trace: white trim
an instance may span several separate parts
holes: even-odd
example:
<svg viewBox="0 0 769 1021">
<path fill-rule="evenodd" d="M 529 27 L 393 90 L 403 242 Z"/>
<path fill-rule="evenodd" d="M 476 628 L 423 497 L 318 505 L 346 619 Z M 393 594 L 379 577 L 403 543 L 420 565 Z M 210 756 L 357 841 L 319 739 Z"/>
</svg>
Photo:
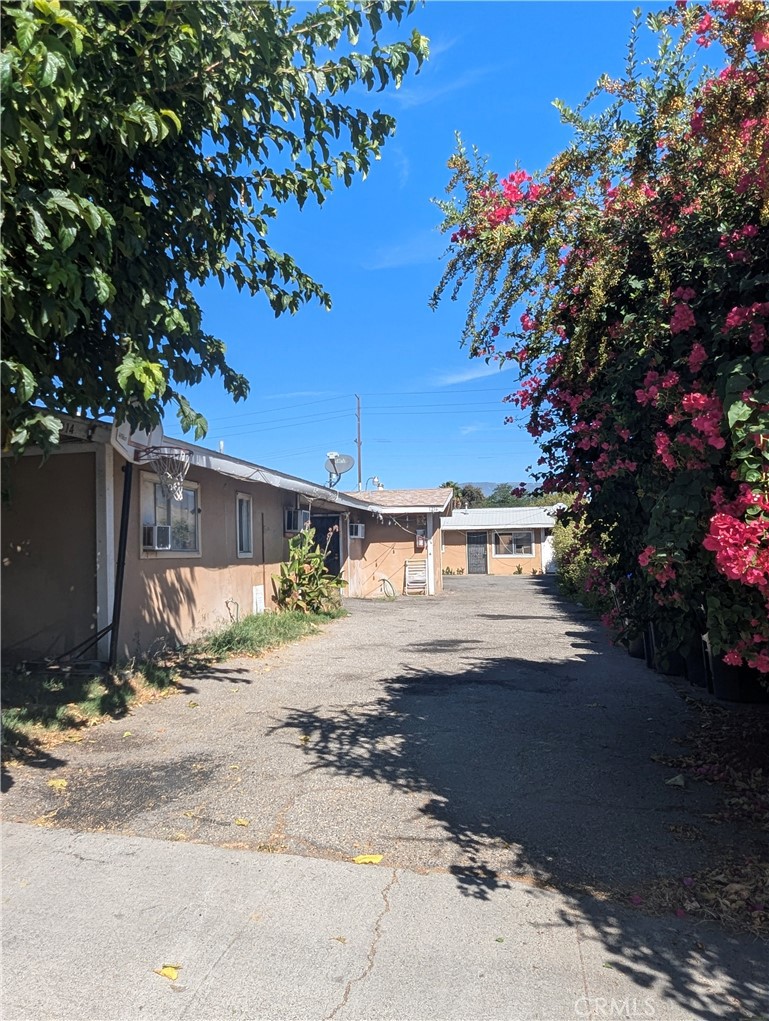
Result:
<svg viewBox="0 0 769 1021">
<path fill-rule="evenodd" d="M 237 559 L 254 559 L 254 554 L 253 511 L 253 498 L 251 494 L 240 492 L 236 492 L 236 555 Z M 240 518 L 240 509 L 239 505 L 241 500 L 248 501 L 248 515 L 250 520 L 249 531 L 251 547 L 249 551 L 241 551 Z"/>
<path fill-rule="evenodd" d="M 515 529 L 511 528 L 509 529 L 495 529 L 491 530 L 491 546 L 492 558 L 497 559 L 534 559 L 536 556 L 536 551 L 535 528 L 523 528 Z M 495 539 L 498 534 L 509 534 L 514 535 L 529 534 L 531 537 L 531 553 L 518 553 L 500 554 L 496 553 L 496 544 Z"/>
<path fill-rule="evenodd" d="M 96 575 L 96 628 L 98 632 L 111 623 L 113 608 L 115 569 L 114 500 L 114 461 L 113 448 L 105 444 L 98 444 L 95 451 Z M 97 645 L 97 655 L 104 660 L 109 657 L 110 636 L 106 635 Z"/>
<path fill-rule="evenodd" d="M 183 489 L 194 489 L 197 494 L 196 498 L 197 520 L 196 526 L 197 544 L 197 550 L 152 550 L 143 548 L 143 537 L 145 488 L 152 488 L 152 504 L 154 509 L 154 487 L 158 482 L 157 476 L 152 471 L 142 471 L 138 474 L 140 478 L 138 547 L 140 559 L 200 559 L 202 555 L 202 517 L 200 505 L 200 483 L 185 480 Z"/>
<path fill-rule="evenodd" d="M 427 513 L 427 520 L 426 556 L 427 566 L 427 596 L 435 595 L 434 558 L 434 551 L 433 547 L 435 527 L 433 513 Z"/>
<path fill-rule="evenodd" d="M 441 514 L 446 508 L 435 505 L 389 506 L 372 504 L 367 504 L 366 509 L 373 514 L 380 515 L 384 517 L 409 515 L 414 516 L 435 513 Z"/>
</svg>

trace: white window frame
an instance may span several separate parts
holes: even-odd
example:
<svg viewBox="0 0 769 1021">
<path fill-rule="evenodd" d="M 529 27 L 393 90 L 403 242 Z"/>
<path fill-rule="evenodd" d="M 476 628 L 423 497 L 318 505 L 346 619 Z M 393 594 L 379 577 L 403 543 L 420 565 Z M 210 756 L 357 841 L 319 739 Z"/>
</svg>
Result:
<svg viewBox="0 0 769 1021">
<path fill-rule="evenodd" d="M 155 486 L 159 485 L 157 477 L 153 472 L 141 472 L 139 532 L 139 542 L 140 558 L 145 559 L 199 559 L 202 555 L 202 548 L 200 494 L 200 485 L 196 482 L 184 481 L 184 491 L 195 491 L 196 527 L 196 548 L 192 550 L 156 550 L 144 548 L 143 543 L 143 526 L 149 524 L 158 524 L 154 519 L 155 505 Z M 149 517 L 150 507 L 153 520 L 144 520 Z"/>
<path fill-rule="evenodd" d="M 511 529 L 507 530 L 494 530 L 491 544 L 492 550 L 492 557 L 496 559 L 533 559 L 536 555 L 536 546 L 534 529 Z M 518 552 L 506 553 L 497 553 L 497 542 L 499 535 L 511 535 L 511 539 L 516 536 L 528 535 L 530 539 L 529 543 L 524 545 L 529 545 L 531 549 L 531 553 L 522 553 Z"/>
<path fill-rule="evenodd" d="M 236 496 L 236 554 L 239 559 L 252 559 L 254 555 L 253 509 L 253 497 L 249 494 L 238 492 Z M 247 550 L 242 549 L 243 545 L 241 531 L 241 514 L 240 509 L 241 501 L 247 503 L 248 510 L 247 510 L 249 525 L 250 548 Z"/>
</svg>

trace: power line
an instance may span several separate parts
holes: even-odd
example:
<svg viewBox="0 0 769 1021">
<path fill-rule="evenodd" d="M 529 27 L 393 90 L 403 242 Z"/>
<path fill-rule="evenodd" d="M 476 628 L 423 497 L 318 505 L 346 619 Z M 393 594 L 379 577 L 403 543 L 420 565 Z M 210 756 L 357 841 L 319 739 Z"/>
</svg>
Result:
<svg viewBox="0 0 769 1021">
<path fill-rule="evenodd" d="M 335 415 L 325 416 L 309 416 L 292 418 L 269 424 L 254 424 L 251 429 L 234 431 L 220 430 L 213 430 L 221 437 L 258 434 L 279 429 L 287 430 L 290 426 L 285 423 L 292 423 L 302 427 L 318 424 L 323 422 L 343 419 L 353 416 L 354 412 L 343 412 Z"/>
<path fill-rule="evenodd" d="M 240 420 L 249 417 L 264 415 L 270 415 L 287 410 L 294 410 L 298 407 L 302 408 L 327 403 L 354 398 L 354 394 L 341 394 L 331 397 L 310 401 L 299 401 L 294 404 L 255 411 L 245 411 L 231 415 L 208 418 L 209 423 L 221 422 L 235 419 Z M 384 391 L 361 393 L 360 396 L 382 397 L 387 396 L 415 396 L 428 395 L 440 397 L 440 393 L 434 389 L 419 391 Z M 510 387 L 481 388 L 454 390 L 446 393 L 447 398 L 462 393 L 481 393 L 490 394 L 495 390 L 505 393 L 509 392 Z M 261 399 L 268 399 L 269 395 Z"/>
</svg>

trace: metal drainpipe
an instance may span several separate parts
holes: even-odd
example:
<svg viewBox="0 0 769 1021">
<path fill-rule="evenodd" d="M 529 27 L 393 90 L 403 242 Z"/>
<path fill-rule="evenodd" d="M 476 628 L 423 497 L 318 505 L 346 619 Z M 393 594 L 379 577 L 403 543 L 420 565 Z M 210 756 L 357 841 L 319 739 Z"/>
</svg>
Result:
<svg viewBox="0 0 769 1021">
<path fill-rule="evenodd" d="M 122 597 L 130 508 L 132 486 L 133 466 L 132 462 L 127 461 L 123 468 L 124 476 L 120 528 L 115 570 L 115 581 L 108 667 L 110 671 L 114 670 L 117 662 L 119 629 L 122 603 Z"/>
</svg>

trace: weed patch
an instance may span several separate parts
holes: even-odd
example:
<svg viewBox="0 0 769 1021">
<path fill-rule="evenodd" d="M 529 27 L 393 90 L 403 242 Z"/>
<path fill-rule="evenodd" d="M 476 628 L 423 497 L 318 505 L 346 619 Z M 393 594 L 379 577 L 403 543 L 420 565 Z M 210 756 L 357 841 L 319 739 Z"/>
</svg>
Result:
<svg viewBox="0 0 769 1021">
<path fill-rule="evenodd" d="M 342 608 L 320 613 L 304 613 L 297 610 L 246 616 L 241 620 L 213 633 L 187 649 L 185 655 L 189 657 L 206 657 L 219 660 L 232 656 L 257 656 L 268 650 L 319 632 L 321 625 L 347 614 Z"/>
</svg>

